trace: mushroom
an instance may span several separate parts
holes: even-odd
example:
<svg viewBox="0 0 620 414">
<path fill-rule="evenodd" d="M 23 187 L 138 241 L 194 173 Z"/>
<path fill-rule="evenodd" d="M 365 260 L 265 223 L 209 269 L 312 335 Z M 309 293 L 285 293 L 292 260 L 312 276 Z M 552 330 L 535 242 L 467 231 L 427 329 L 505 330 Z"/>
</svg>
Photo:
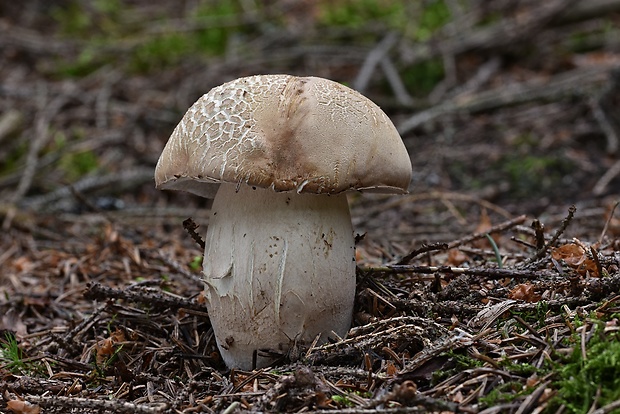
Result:
<svg viewBox="0 0 620 414">
<path fill-rule="evenodd" d="M 353 232 L 346 193 L 352 191 L 394 193 L 406 193 L 412 174 L 410 158 L 394 125 L 380 108 L 358 92 L 327 79 L 284 75 L 261 75 L 237 79 L 214 88 L 192 105 L 172 134 L 159 159 L 155 172 L 156 188 L 182 190 L 214 199 L 207 232 L 203 266 L 207 307 L 219 349 L 227 366 L 243 369 L 266 366 L 274 362 L 274 355 L 286 353 L 294 343 L 311 343 L 318 335 L 320 344 L 335 336 L 344 337 L 351 325 L 356 282 Z"/>
</svg>

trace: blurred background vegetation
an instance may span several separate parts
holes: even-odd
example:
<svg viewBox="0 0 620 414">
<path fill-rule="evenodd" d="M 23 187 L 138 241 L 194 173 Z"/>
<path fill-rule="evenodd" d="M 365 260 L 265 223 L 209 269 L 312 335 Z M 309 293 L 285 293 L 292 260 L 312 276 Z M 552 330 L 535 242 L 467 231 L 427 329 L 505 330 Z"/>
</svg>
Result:
<svg viewBox="0 0 620 414">
<path fill-rule="evenodd" d="M 616 162 L 618 131 L 618 69 L 620 65 L 620 0 L 493 1 L 473 0 L 191 0 L 183 1 L 62 0 L 48 1 L 1 2 L 0 8 L 0 193 L 5 206 L 55 211 L 75 210 L 83 201 L 76 200 L 75 190 L 104 206 L 166 206 L 171 199 L 202 206 L 204 202 L 185 195 L 163 195 L 153 192 L 152 171 L 165 141 L 185 110 L 210 88 L 237 77 L 260 73 L 284 73 L 327 77 L 356 88 L 382 106 L 400 130 L 411 155 L 415 171 L 412 191 L 422 193 L 431 191 L 464 192 L 501 204 L 513 212 L 540 212 L 557 203 L 581 201 L 618 193 L 620 165 Z"/>
</svg>

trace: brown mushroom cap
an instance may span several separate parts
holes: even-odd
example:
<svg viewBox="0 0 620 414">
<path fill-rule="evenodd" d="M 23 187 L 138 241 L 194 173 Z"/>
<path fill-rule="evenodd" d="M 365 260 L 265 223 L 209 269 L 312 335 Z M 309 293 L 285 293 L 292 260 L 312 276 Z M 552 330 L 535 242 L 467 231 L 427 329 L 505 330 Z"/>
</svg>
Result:
<svg viewBox="0 0 620 414">
<path fill-rule="evenodd" d="M 240 183 L 282 191 L 294 191 L 301 193 L 335 194 L 350 190 L 396 193 L 406 193 L 412 174 L 410 159 L 398 132 L 388 117 L 376 104 L 357 92 L 336 82 L 316 77 L 296 77 L 288 75 L 259 75 L 237 79 L 214 88 L 198 100 L 187 112 L 172 134 L 159 159 L 155 173 L 156 186 L 160 189 L 184 190 L 206 197 L 213 197 L 219 182 Z"/>
</svg>

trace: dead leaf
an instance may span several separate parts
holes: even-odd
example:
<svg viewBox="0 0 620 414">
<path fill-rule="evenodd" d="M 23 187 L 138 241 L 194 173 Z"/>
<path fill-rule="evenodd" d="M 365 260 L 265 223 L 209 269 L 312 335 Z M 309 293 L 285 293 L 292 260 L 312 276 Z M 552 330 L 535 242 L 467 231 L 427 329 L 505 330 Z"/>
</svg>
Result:
<svg viewBox="0 0 620 414">
<path fill-rule="evenodd" d="M 456 403 L 462 403 L 464 399 L 464 397 L 461 391 L 459 391 L 453 396 L 452 401 Z"/>
<path fill-rule="evenodd" d="M 11 400 L 7 402 L 7 409 L 15 413 L 20 414 L 40 414 L 41 410 L 40 406 L 32 404 L 26 401 L 18 400 Z"/>
<path fill-rule="evenodd" d="M 562 260 L 569 265 L 573 267 L 579 266 L 585 259 L 585 251 L 582 247 L 575 244 L 566 244 L 552 250 L 552 257 L 556 260 Z"/>
<path fill-rule="evenodd" d="M 108 338 L 101 340 L 95 345 L 96 353 L 96 361 L 98 365 L 102 365 L 109 358 L 113 355 L 115 351 L 115 347 L 118 343 L 126 341 L 124 333 L 120 330 L 116 329 Z"/>
<path fill-rule="evenodd" d="M 397 374 L 398 370 L 393 361 L 389 360 L 387 360 L 386 363 L 386 374 L 389 376 L 393 376 Z"/>
<path fill-rule="evenodd" d="M 561 260 L 574 269 L 582 276 L 586 276 L 589 272 L 589 276 L 600 277 L 597 266 L 593 259 L 589 258 L 584 248 L 576 244 L 566 244 L 552 250 L 551 254 L 554 260 Z"/>
<path fill-rule="evenodd" d="M 407 404 L 415 399 L 417 395 L 417 386 L 412 380 L 407 380 L 402 383 L 394 385 L 393 390 L 389 398 L 391 400 L 399 402 L 406 405 Z"/>
<path fill-rule="evenodd" d="M 540 379 L 539 379 L 537 374 L 535 373 L 526 379 L 526 387 L 530 388 L 534 388 L 536 386 L 540 383 Z"/>
<path fill-rule="evenodd" d="M 330 402 L 330 400 L 324 392 L 319 391 L 315 393 L 315 402 L 319 408 L 327 408 Z"/>
<path fill-rule="evenodd" d="M 448 252 L 448 256 L 447 261 L 449 265 L 455 266 L 459 266 L 466 262 L 470 260 L 470 257 L 458 249 L 450 249 Z"/>
<path fill-rule="evenodd" d="M 364 257 L 366 256 L 363 252 L 363 248 L 359 247 L 356 247 L 355 252 L 355 261 L 358 263 L 360 263 L 364 261 Z"/>
<path fill-rule="evenodd" d="M 19 273 L 31 271 L 33 268 L 34 270 L 35 265 L 28 257 L 24 256 L 23 256 L 16 259 L 12 262 L 12 264 L 15 270 Z"/>
<path fill-rule="evenodd" d="M 534 289 L 534 285 L 530 283 L 525 283 L 515 286 L 508 295 L 510 299 L 518 300 L 522 300 L 528 302 L 537 302 L 541 300 L 541 296 L 535 293 Z"/>
</svg>

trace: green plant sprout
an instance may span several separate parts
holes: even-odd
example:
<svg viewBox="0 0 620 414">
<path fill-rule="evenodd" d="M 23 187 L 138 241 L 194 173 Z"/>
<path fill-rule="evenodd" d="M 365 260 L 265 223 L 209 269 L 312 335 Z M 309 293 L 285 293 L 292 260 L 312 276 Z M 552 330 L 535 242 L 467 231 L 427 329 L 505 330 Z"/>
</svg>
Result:
<svg viewBox="0 0 620 414">
<path fill-rule="evenodd" d="M 4 368 L 15 374 L 24 374 L 27 370 L 27 366 L 24 361 L 23 353 L 19 346 L 14 334 L 6 331 L 4 340 L 0 340 L 0 363 L 1 363 L 0 367 Z"/>
<path fill-rule="evenodd" d="M 203 256 L 197 256 L 199 255 L 195 256 L 189 264 L 189 267 L 194 271 L 200 271 L 202 268 Z"/>
</svg>

